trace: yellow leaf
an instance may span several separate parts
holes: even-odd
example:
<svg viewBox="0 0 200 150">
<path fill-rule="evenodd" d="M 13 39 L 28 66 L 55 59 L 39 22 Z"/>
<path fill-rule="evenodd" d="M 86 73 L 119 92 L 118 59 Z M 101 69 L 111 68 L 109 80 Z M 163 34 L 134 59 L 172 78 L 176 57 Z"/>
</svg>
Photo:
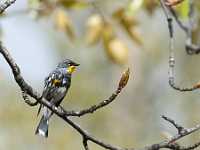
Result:
<svg viewBox="0 0 200 150">
<path fill-rule="evenodd" d="M 106 52 L 108 56 L 113 62 L 117 64 L 121 64 L 121 65 L 126 63 L 128 60 L 128 48 L 125 44 L 124 42 L 117 38 L 111 25 L 107 23 L 104 24 L 103 33 L 103 41 Z"/>
<path fill-rule="evenodd" d="M 83 2 L 85 1 L 73 0 L 61 0 L 59 1 L 62 6 L 66 8 L 81 9 L 85 8 L 89 6 L 89 3 L 85 2 L 87 1 Z"/>
<path fill-rule="evenodd" d="M 189 9 L 189 0 L 180 1 L 180 0 L 175 4 L 177 4 L 182 3 L 176 7 L 179 14 L 182 19 L 183 17 L 183 19 L 188 17 Z"/>
<path fill-rule="evenodd" d="M 104 23 L 102 18 L 100 15 L 96 14 L 93 14 L 95 15 L 90 16 L 88 20 L 87 21 L 87 25 L 86 23 L 87 28 L 86 33 L 86 42 L 89 44 L 93 44 L 97 42 L 100 38 L 102 34 L 103 28 Z"/>
<path fill-rule="evenodd" d="M 115 38 L 111 40 L 106 43 L 105 41 L 105 45 L 106 51 L 108 55 L 112 61 L 118 64 L 123 64 L 127 63 L 128 59 L 128 49 L 126 45 L 122 41 L 117 38 Z"/>
<path fill-rule="evenodd" d="M 136 27 L 137 24 L 138 26 L 138 21 L 132 16 L 126 15 L 124 9 L 120 9 L 116 11 L 113 16 L 119 21 L 122 26 L 126 31 L 133 41 L 137 43 L 136 44 L 140 45 L 141 47 L 142 43 L 143 45 L 142 38 L 139 33 L 135 27 Z"/>
<path fill-rule="evenodd" d="M 126 14 L 124 9 L 122 8 L 118 9 L 118 10 L 114 12 L 113 17 L 117 20 L 122 24 L 123 24 L 128 27 L 130 26 L 134 26 L 138 25 L 138 22 L 133 16 L 129 15 Z"/>
<path fill-rule="evenodd" d="M 142 37 L 138 31 L 135 27 L 130 27 L 126 29 L 128 30 L 127 31 L 129 35 L 135 43 L 136 43 L 141 46 L 142 44 L 143 46 L 143 42 Z"/>
<path fill-rule="evenodd" d="M 72 23 L 69 17 L 65 12 L 65 11 L 60 9 L 56 11 L 55 20 L 55 24 L 58 29 L 66 33 L 70 38 L 70 39 L 74 39 L 75 37 L 73 28 Z"/>
<path fill-rule="evenodd" d="M 152 15 L 155 10 L 155 9 L 158 5 L 158 0 L 145 0 L 144 2 L 144 6 L 147 12 L 151 15 Z"/>
<path fill-rule="evenodd" d="M 103 36 L 104 42 L 108 43 L 106 42 L 108 42 L 115 37 L 115 34 L 112 27 L 109 23 L 104 23 L 103 32 Z"/>
<path fill-rule="evenodd" d="M 126 10 L 126 14 L 130 16 L 133 16 L 141 7 L 143 3 L 143 0 L 131 0 L 128 5 L 126 9 L 124 10 Z"/>
</svg>

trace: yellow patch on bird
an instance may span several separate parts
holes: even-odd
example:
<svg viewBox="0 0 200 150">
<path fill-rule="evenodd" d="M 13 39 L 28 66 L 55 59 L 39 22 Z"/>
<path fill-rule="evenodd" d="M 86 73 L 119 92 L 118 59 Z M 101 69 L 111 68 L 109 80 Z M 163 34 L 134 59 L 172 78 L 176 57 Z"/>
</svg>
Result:
<svg viewBox="0 0 200 150">
<path fill-rule="evenodd" d="M 71 73 L 70 74 L 74 72 L 76 68 L 75 66 L 69 66 L 67 69 L 67 73 Z"/>
<path fill-rule="evenodd" d="M 60 80 L 56 79 L 53 80 L 53 85 L 57 86 L 62 82 Z"/>
</svg>

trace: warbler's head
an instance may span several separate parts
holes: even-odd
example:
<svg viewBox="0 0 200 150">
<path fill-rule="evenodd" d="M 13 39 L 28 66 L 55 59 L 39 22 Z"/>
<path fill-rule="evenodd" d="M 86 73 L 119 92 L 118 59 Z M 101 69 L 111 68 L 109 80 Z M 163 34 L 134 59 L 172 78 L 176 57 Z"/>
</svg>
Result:
<svg viewBox="0 0 200 150">
<path fill-rule="evenodd" d="M 66 59 L 64 60 L 57 65 L 57 68 L 66 68 L 67 73 L 71 74 L 72 73 L 75 71 L 77 65 L 78 66 L 81 64 L 76 63 L 73 61 L 69 59 Z"/>
</svg>

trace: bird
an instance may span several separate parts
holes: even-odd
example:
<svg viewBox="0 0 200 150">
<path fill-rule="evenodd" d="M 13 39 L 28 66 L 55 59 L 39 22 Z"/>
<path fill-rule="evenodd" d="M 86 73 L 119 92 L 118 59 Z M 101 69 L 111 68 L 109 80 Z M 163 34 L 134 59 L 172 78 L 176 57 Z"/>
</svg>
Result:
<svg viewBox="0 0 200 150">
<path fill-rule="evenodd" d="M 66 59 L 59 63 L 58 63 L 57 67 L 51 72 L 49 74 L 45 79 L 44 82 L 44 86 L 43 90 L 42 97 L 51 103 L 56 106 L 59 106 L 65 97 L 71 84 L 71 77 L 73 72 L 75 71 L 76 67 L 80 65 L 81 64 L 76 63 L 73 61 L 69 59 Z M 53 112 L 45 106 L 44 107 L 41 103 L 37 114 L 38 116 L 42 108 L 43 112 L 43 113 L 40 121 L 36 129 L 35 134 L 39 135 L 43 137 L 48 137 L 48 132 L 49 120 L 53 114 Z"/>
</svg>

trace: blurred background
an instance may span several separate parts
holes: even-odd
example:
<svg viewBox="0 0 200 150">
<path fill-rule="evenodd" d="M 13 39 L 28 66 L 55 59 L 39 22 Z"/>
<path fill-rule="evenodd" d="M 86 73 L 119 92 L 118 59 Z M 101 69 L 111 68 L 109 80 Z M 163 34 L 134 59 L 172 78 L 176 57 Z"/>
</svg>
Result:
<svg viewBox="0 0 200 150">
<path fill-rule="evenodd" d="M 103 100 L 109 97 L 116 88 L 121 75 L 124 70 L 129 67 L 131 72 L 129 81 L 126 87 L 113 103 L 93 114 L 78 118 L 72 118 L 85 129 L 97 138 L 102 139 L 108 143 L 124 147 L 133 147 L 137 148 L 164 140 L 163 132 L 167 132 L 171 134 L 175 134 L 176 130 L 166 122 L 160 118 L 161 115 L 166 115 L 176 120 L 188 128 L 200 123 L 200 107 L 199 91 L 181 93 L 172 89 L 168 84 L 168 71 L 169 37 L 166 20 L 157 0 L 108 0 L 104 1 L 100 0 L 89 1 L 81 0 L 17 0 L 12 6 L 7 9 L 5 14 L 0 17 L 1 37 L 4 44 L 9 50 L 11 54 L 21 68 L 22 73 L 27 82 L 31 84 L 37 91 L 42 92 L 44 83 L 43 81 L 50 71 L 54 69 L 57 63 L 65 58 L 69 58 L 81 64 L 74 74 L 72 81 L 72 85 L 65 99 L 62 104 L 67 110 L 77 110 L 86 108 Z M 53 116 L 50 122 L 49 135 L 48 140 L 34 135 L 35 130 L 40 118 L 36 116 L 38 107 L 30 107 L 23 102 L 20 90 L 14 80 L 10 69 L 2 56 L 0 62 L 0 95 L 1 99 L 0 110 L 0 149 L 31 150 L 55 150 L 59 149 L 76 150 L 83 149 L 81 136 L 77 132 L 56 116 Z M 200 72 L 199 68 L 200 60 L 198 55 L 194 56 L 187 55 L 184 48 L 185 40 L 185 35 L 175 24 L 175 36 L 176 82 L 181 86 L 190 86 L 196 83 L 200 80 Z M 185 1 L 176 8 L 182 20 L 187 20 L 188 0 Z M 199 131 L 181 141 L 185 144 L 192 143 L 200 140 Z M 89 143 L 92 150 L 101 150 L 99 146 Z M 195 31 L 196 43 L 199 39 L 198 36 L 199 26 Z"/>
</svg>

